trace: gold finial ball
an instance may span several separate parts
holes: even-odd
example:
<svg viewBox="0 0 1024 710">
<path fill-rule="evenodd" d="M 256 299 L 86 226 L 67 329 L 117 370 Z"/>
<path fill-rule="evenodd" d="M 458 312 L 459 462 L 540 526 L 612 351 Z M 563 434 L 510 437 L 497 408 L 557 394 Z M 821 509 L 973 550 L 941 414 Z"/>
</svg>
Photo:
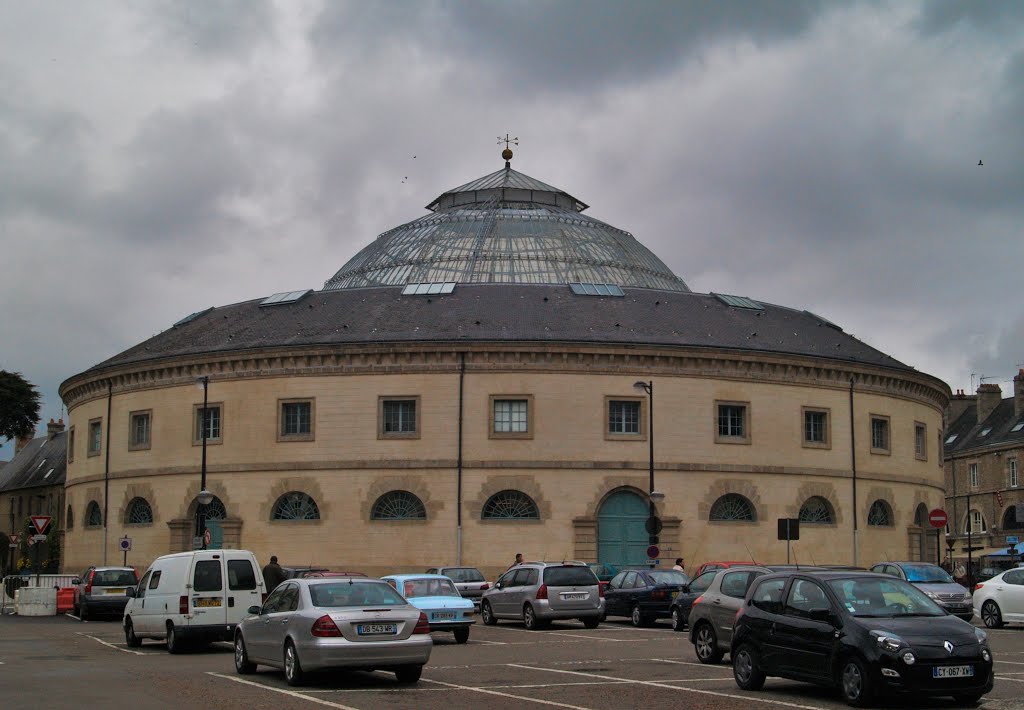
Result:
<svg viewBox="0 0 1024 710">
<path fill-rule="evenodd" d="M 502 153 L 502 158 L 506 161 L 510 161 L 513 156 L 513 152 L 509 148 L 505 148 Z"/>
</svg>

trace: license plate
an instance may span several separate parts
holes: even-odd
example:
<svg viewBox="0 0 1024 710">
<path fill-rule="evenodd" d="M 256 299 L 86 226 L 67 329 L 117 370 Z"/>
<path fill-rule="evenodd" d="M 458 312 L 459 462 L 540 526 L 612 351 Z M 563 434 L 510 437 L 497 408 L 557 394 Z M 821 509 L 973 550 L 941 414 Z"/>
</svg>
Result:
<svg viewBox="0 0 1024 710">
<path fill-rule="evenodd" d="M 679 593 L 679 591 L 672 591 L 670 595 L 670 600 L 674 601 L 677 597 Z"/>
<path fill-rule="evenodd" d="M 366 635 L 397 634 L 397 626 L 394 624 L 361 624 L 357 626 L 357 635 Z"/>
<path fill-rule="evenodd" d="M 974 671 L 973 666 L 968 665 L 964 666 L 939 666 L 933 668 L 933 678 L 939 679 L 954 678 L 959 678 L 974 677 Z"/>
<path fill-rule="evenodd" d="M 123 595 L 127 591 L 123 588 L 111 588 L 107 589 L 105 593 L 109 595 Z"/>
<path fill-rule="evenodd" d="M 194 600 L 194 607 L 199 608 L 221 607 L 221 598 L 201 598 Z"/>
<path fill-rule="evenodd" d="M 561 595 L 563 599 L 569 600 L 573 600 L 586 599 L 588 596 L 588 594 L 584 592 L 580 593 L 562 593 Z"/>
<path fill-rule="evenodd" d="M 456 617 L 456 612 L 435 612 L 430 616 L 434 620 L 454 620 Z"/>
</svg>

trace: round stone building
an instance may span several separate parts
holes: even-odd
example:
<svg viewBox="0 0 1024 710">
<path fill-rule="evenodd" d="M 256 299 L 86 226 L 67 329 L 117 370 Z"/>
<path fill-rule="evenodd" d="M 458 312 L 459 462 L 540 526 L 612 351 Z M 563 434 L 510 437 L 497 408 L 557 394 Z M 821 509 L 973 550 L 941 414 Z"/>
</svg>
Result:
<svg viewBox="0 0 1024 710">
<path fill-rule="evenodd" d="M 326 281 L 323 289 L 275 294 L 191 314 L 163 332 L 63 382 L 60 391 L 69 411 L 65 569 L 121 560 L 118 539 L 133 539 L 129 563 L 141 567 L 159 555 L 193 547 L 202 470 L 214 500 L 200 509 L 213 546 L 252 548 L 262 561 L 275 553 L 284 565 L 317 564 L 375 574 L 457 563 L 479 566 L 490 576 L 508 566 L 517 551 L 531 559 L 574 559 L 627 565 L 646 562 L 652 454 L 662 565 L 684 556 L 688 568 L 711 558 L 785 562 L 787 546 L 776 538 L 778 518 L 800 518 L 802 535 L 792 548 L 800 562 L 869 564 L 884 558 L 935 558 L 934 537 L 925 534 L 924 512 L 943 503 L 942 414 L 950 395 L 947 385 L 864 344 L 808 310 L 774 305 L 739 296 L 694 293 L 662 261 L 627 232 L 590 217 L 579 198 L 510 168 L 505 168 L 436 197 L 426 215 L 382 234 Z"/>
</svg>

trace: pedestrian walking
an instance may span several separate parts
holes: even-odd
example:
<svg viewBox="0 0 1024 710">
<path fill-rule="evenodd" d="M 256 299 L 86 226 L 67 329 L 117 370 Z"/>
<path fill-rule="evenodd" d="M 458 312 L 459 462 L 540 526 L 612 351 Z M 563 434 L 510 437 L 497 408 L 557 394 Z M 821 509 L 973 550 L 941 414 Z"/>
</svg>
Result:
<svg viewBox="0 0 1024 710">
<path fill-rule="evenodd" d="M 675 564 L 672 569 L 681 572 L 685 572 L 684 565 L 684 561 L 681 557 L 676 559 Z"/>
<path fill-rule="evenodd" d="M 284 581 L 286 577 L 283 569 L 278 563 L 278 559 L 276 555 L 272 555 L 268 564 L 264 566 L 262 571 L 265 584 L 265 590 L 267 594 L 273 591 L 280 583 Z"/>
</svg>

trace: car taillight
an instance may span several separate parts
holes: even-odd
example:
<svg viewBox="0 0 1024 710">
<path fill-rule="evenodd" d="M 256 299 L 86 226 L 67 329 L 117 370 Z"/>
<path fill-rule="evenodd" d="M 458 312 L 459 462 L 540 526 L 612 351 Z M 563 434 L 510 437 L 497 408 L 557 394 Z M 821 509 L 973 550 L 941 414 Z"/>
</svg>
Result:
<svg viewBox="0 0 1024 710">
<path fill-rule="evenodd" d="M 539 600 L 544 600 L 548 599 L 548 589 L 546 584 L 542 584 L 537 591 L 535 598 Z"/>
<path fill-rule="evenodd" d="M 186 615 L 188 614 L 188 597 L 183 595 L 179 597 L 179 614 Z"/>
<path fill-rule="evenodd" d="M 984 583 L 979 583 L 975 585 L 974 589 L 976 590 L 981 589 L 984 585 Z"/>
<path fill-rule="evenodd" d="M 742 614 L 743 614 L 744 608 L 742 605 L 737 611 L 734 618 L 734 628 L 736 623 L 739 619 Z"/>
<path fill-rule="evenodd" d="M 480 586 L 480 590 L 485 590 L 489 589 L 489 583 L 484 583 Z"/>
<path fill-rule="evenodd" d="M 85 594 L 88 595 L 92 594 L 92 589 L 93 587 L 92 582 L 94 577 L 95 571 L 90 571 L 85 588 Z"/>
<path fill-rule="evenodd" d="M 598 584 L 599 591 L 599 595 L 600 599 L 605 597 L 605 592 L 607 585 L 607 583 L 602 582 Z"/>
<path fill-rule="evenodd" d="M 413 634 L 426 634 L 430 633 L 430 629 L 428 619 L 425 613 L 421 612 L 418 620 L 414 629 Z"/>
<path fill-rule="evenodd" d="M 662 600 L 667 599 L 668 596 L 666 591 L 662 590 L 656 590 L 651 593 L 651 598 L 655 600 Z"/>
<path fill-rule="evenodd" d="M 693 606 L 696 606 L 702 602 L 703 596 L 704 595 L 701 595 L 696 598 L 693 603 Z"/>
<path fill-rule="evenodd" d="M 312 635 L 318 637 L 339 637 L 343 635 L 340 630 L 329 615 L 324 615 L 315 621 L 311 629 Z"/>
</svg>

